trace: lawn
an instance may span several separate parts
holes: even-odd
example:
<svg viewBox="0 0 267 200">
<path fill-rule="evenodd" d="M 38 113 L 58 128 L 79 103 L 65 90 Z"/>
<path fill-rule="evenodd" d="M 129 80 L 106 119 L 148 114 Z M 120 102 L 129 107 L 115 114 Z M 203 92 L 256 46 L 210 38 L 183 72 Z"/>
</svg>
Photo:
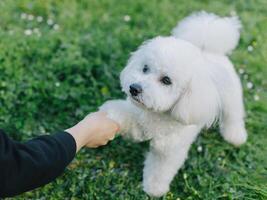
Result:
<svg viewBox="0 0 267 200">
<path fill-rule="evenodd" d="M 205 10 L 222 15 L 238 14 L 243 24 L 243 29 L 239 46 L 233 53 L 231 57 L 241 78 L 244 90 L 244 98 L 247 114 L 246 123 L 249 136 L 248 142 L 239 149 L 228 144 L 220 137 L 216 126 L 208 131 L 203 131 L 191 149 L 189 158 L 172 183 L 170 192 L 161 199 L 178 199 L 267 199 L 267 60 L 267 0 L 205 0 L 201 1 L 175 0 L 152 0 L 148 1 L 140 0 L 129 1 L 109 0 L 19 0 L 0 0 L 0 127 L 5 130 L 14 138 L 22 141 L 38 135 L 49 134 L 68 127 L 84 117 L 88 113 L 94 111 L 106 100 L 125 97 L 121 91 L 118 78 L 120 70 L 125 66 L 130 53 L 145 40 L 158 35 L 169 35 L 171 29 L 176 25 L 177 21 L 194 11 Z M 42 188 L 24 194 L 13 199 L 124 199 L 150 199 L 142 190 L 141 184 L 144 155 L 148 148 L 148 143 L 135 144 L 118 137 L 107 146 L 96 149 L 83 149 L 76 157 L 63 175 L 52 183 Z"/>
</svg>

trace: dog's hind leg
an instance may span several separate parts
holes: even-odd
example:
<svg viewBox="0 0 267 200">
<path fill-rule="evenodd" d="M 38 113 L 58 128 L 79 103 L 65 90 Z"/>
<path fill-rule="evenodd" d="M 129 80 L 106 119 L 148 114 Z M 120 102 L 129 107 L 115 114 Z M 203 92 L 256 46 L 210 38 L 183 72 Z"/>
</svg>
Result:
<svg viewBox="0 0 267 200">
<path fill-rule="evenodd" d="M 244 109 L 242 93 L 242 89 L 240 81 L 237 75 L 233 70 L 231 73 L 232 81 L 229 83 L 231 84 L 227 89 L 222 92 L 222 115 L 220 121 L 220 128 L 222 137 L 228 142 L 236 146 L 238 146 L 246 142 L 247 138 L 247 133 L 245 128 L 244 117 L 245 114 Z"/>
<path fill-rule="evenodd" d="M 184 163 L 187 157 L 188 151 L 191 145 L 197 136 L 200 130 L 197 126 L 193 125 L 189 125 L 191 126 L 186 126 L 177 132 L 160 137 L 156 138 L 153 138 L 150 144 L 150 152 L 147 154 L 143 174 L 143 185 L 144 191 L 150 195 L 155 197 L 159 197 L 165 194 L 169 190 L 169 186 L 174 176 Z"/>
</svg>

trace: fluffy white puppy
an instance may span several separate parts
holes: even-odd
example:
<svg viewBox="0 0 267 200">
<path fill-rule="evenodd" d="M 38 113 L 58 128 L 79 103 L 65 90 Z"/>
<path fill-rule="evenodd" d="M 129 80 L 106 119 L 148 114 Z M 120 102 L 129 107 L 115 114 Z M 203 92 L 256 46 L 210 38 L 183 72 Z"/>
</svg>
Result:
<svg viewBox="0 0 267 200">
<path fill-rule="evenodd" d="M 123 90 L 128 96 L 127 100 L 116 100 L 107 102 L 99 109 L 107 112 L 108 116 L 120 124 L 123 135 L 137 141 L 150 140 L 150 150 L 146 156 L 145 165 L 143 173 L 143 188 L 149 195 L 159 197 L 166 193 L 173 178 L 186 159 L 190 146 L 204 127 L 208 128 L 218 119 L 220 124 L 221 134 L 224 139 L 236 146 L 243 144 L 247 138 L 244 122 L 244 111 L 241 84 L 232 64 L 227 55 L 235 48 L 238 43 L 241 25 L 237 17 L 221 17 L 201 11 L 182 20 L 172 32 L 172 36 L 166 37 L 160 36 L 145 42 L 131 56 L 126 67 L 122 70 L 120 78 Z"/>
</svg>

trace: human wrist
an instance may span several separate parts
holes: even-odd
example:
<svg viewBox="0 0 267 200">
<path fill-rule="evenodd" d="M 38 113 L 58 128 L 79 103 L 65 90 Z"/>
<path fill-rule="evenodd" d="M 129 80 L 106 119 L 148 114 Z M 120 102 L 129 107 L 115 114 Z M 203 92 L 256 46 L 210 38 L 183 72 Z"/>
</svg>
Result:
<svg viewBox="0 0 267 200">
<path fill-rule="evenodd" d="M 69 133 L 74 139 L 76 143 L 76 153 L 83 147 L 86 145 L 87 141 L 87 134 L 84 133 L 80 128 L 76 125 L 66 130 L 65 131 Z"/>
</svg>

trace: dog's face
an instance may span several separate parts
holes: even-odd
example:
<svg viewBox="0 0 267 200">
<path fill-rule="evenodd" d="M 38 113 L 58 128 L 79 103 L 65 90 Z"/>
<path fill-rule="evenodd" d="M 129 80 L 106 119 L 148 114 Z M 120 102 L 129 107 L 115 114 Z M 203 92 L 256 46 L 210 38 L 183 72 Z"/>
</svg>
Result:
<svg viewBox="0 0 267 200">
<path fill-rule="evenodd" d="M 192 74 L 192 68 L 191 64 L 196 56 L 198 56 L 199 51 L 192 45 L 184 41 L 176 39 L 172 37 L 157 37 L 142 44 L 137 51 L 133 53 L 127 65 L 121 73 L 121 83 L 123 90 L 132 101 L 134 103 L 139 106 L 158 112 L 164 112 L 170 110 L 179 99 L 181 95 L 186 88 Z"/>
</svg>

